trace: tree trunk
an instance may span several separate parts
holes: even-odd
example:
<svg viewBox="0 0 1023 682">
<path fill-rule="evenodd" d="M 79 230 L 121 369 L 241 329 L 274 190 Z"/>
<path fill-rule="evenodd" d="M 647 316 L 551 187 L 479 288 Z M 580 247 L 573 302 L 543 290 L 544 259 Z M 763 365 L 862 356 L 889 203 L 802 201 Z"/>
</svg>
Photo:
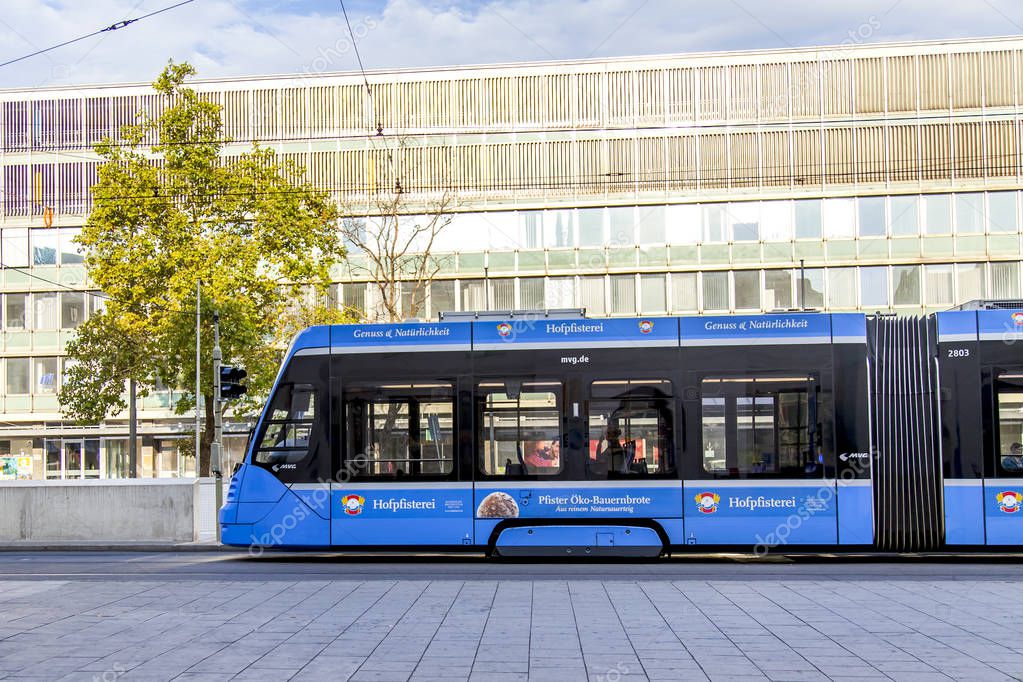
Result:
<svg viewBox="0 0 1023 682">
<path fill-rule="evenodd" d="M 214 436 L 214 401 L 212 395 L 205 395 L 203 398 L 205 409 L 205 421 L 200 444 L 201 450 L 201 458 L 200 456 L 201 467 L 200 476 L 207 477 L 211 475 L 211 446 Z"/>
</svg>

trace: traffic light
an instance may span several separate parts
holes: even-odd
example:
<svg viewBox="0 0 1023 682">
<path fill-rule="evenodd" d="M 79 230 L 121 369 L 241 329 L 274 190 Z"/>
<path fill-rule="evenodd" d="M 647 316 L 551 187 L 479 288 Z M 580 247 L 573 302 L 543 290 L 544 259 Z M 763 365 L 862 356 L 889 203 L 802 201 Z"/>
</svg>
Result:
<svg viewBox="0 0 1023 682">
<path fill-rule="evenodd" d="M 247 392 L 247 387 L 240 382 L 247 376 L 247 372 L 243 369 L 239 367 L 227 366 L 220 367 L 220 399 L 225 400 L 239 398 Z"/>
</svg>

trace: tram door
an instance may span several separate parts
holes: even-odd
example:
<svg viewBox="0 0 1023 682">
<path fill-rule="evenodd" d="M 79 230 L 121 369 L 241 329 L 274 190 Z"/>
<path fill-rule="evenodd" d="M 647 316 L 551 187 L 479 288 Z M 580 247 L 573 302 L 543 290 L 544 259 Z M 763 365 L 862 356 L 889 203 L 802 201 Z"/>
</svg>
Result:
<svg viewBox="0 0 1023 682">
<path fill-rule="evenodd" d="M 984 480 L 984 502 L 987 543 L 992 544 L 1023 544 L 1023 513 L 1019 510 L 1023 504 L 1023 420 L 1023 366 L 993 368 L 992 375 L 993 422 L 989 427 L 991 436 L 989 440 L 994 448 L 994 463 L 988 468 L 993 474 Z"/>
</svg>

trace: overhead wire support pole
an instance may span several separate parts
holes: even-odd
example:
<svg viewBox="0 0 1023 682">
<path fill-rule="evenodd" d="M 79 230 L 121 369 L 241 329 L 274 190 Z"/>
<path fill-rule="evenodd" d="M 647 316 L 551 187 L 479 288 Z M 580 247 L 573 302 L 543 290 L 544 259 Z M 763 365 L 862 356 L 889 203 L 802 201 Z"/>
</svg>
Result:
<svg viewBox="0 0 1023 682">
<path fill-rule="evenodd" d="M 202 398 L 201 391 L 201 280 L 197 280 L 196 287 L 196 309 L 195 318 L 196 330 L 195 363 L 195 434 L 194 443 L 196 478 L 201 477 L 201 445 L 200 441 L 201 421 L 201 402 Z"/>
<path fill-rule="evenodd" d="M 219 313 L 214 310 L 213 317 L 214 329 L 213 370 L 214 386 L 213 391 L 214 423 L 214 434 L 210 454 L 211 473 L 214 477 L 214 481 L 216 504 L 216 514 L 215 521 L 217 542 L 221 542 L 221 530 L 219 522 L 219 511 L 223 503 L 222 482 L 222 442 L 223 434 L 221 388 L 221 379 L 220 374 L 222 358 L 219 329 Z"/>
</svg>

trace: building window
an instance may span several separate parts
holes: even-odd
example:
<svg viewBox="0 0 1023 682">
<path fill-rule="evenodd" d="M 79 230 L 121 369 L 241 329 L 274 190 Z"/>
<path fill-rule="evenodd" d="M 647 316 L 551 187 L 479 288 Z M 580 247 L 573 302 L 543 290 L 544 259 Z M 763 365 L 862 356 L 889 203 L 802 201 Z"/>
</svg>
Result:
<svg viewBox="0 0 1023 682">
<path fill-rule="evenodd" d="M 66 329 L 72 329 L 78 327 L 85 320 L 85 293 L 81 292 L 61 292 L 61 328 Z"/>
<path fill-rule="evenodd" d="M 611 309 L 611 314 L 636 314 L 636 280 L 634 275 L 612 275 L 610 279 Z"/>
<path fill-rule="evenodd" d="M 965 193 L 956 195 L 956 234 L 975 234 L 984 232 L 984 195 L 980 193 Z"/>
<path fill-rule="evenodd" d="M 59 319 L 58 294 L 54 292 L 52 293 L 38 293 L 33 295 L 34 315 L 34 324 L 33 328 L 37 330 L 55 330 L 59 328 Z"/>
<path fill-rule="evenodd" d="M 81 264 L 83 261 L 80 245 L 73 240 L 81 233 L 81 228 L 61 228 L 59 231 L 60 261 L 61 265 L 66 265 Z"/>
<path fill-rule="evenodd" d="M 27 328 L 28 315 L 27 317 L 29 294 L 15 293 L 13 294 L 6 294 L 4 297 L 5 304 L 4 308 L 4 323 L 5 329 L 12 330 L 22 330 Z"/>
<path fill-rule="evenodd" d="M 764 310 L 781 310 L 793 307 L 792 294 L 792 279 L 790 270 L 766 270 L 765 275 L 765 288 Z"/>
<path fill-rule="evenodd" d="M 548 309 L 567 308 L 571 308 L 575 306 L 574 286 L 574 278 L 568 277 L 562 277 L 560 278 L 548 278 L 545 287 L 545 307 Z"/>
<path fill-rule="evenodd" d="M 355 316 L 362 316 L 366 308 L 366 291 L 367 287 L 366 283 L 347 283 L 342 285 L 342 299 L 345 309 L 350 310 Z"/>
<path fill-rule="evenodd" d="M 31 379 L 30 381 L 31 367 L 31 362 L 29 358 L 6 358 L 6 391 L 7 395 L 25 395 L 30 393 Z"/>
<path fill-rule="evenodd" d="M 717 204 L 703 205 L 703 243 L 721 243 L 726 241 L 725 232 L 725 209 L 723 205 Z"/>
<path fill-rule="evenodd" d="M 441 312 L 452 312 L 456 310 L 455 287 L 455 280 L 438 280 L 430 283 L 430 303 L 431 313 L 433 317 L 437 317 Z"/>
<path fill-rule="evenodd" d="M 579 240 L 580 246 L 598 246 L 604 244 L 604 208 L 584 208 L 579 210 L 578 214 L 579 226 Z"/>
<path fill-rule="evenodd" d="M 885 197 L 861 197 L 857 201 L 859 228 L 859 236 L 864 237 L 871 237 L 884 236 L 886 232 Z"/>
<path fill-rule="evenodd" d="M 560 383 L 529 382 L 510 378 L 502 383 L 483 383 L 477 387 L 477 411 L 480 427 L 478 431 L 481 442 L 478 449 L 482 474 L 490 476 L 557 475 L 564 466 L 560 454 L 561 433 L 561 402 L 562 388 Z"/>
<path fill-rule="evenodd" d="M 906 305 L 919 306 L 921 302 L 920 266 L 910 265 L 912 266 L 893 266 L 892 271 L 892 279 L 894 291 L 893 299 L 895 305 Z"/>
<path fill-rule="evenodd" d="M 831 268 L 827 270 L 829 309 L 856 308 L 856 272 L 854 268 Z"/>
<path fill-rule="evenodd" d="M 954 304 L 954 288 L 953 269 L 951 265 L 925 265 L 926 302 L 927 306 L 949 306 Z"/>
<path fill-rule="evenodd" d="M 58 234 L 56 230 L 48 229 L 34 229 L 31 234 L 32 243 L 33 265 L 39 266 L 46 265 L 57 265 L 58 241 Z"/>
<path fill-rule="evenodd" d="M 817 199 L 811 200 L 801 200 L 795 202 L 795 238 L 800 239 L 820 239 L 822 232 L 822 224 L 821 201 Z"/>
<path fill-rule="evenodd" d="M 795 294 L 802 299 L 797 301 L 799 307 L 811 309 L 820 309 L 824 307 L 824 285 L 825 273 L 823 269 L 805 269 L 805 277 L 798 282 L 799 286 Z"/>
<path fill-rule="evenodd" d="M 923 199 L 925 207 L 924 216 L 925 221 L 924 230 L 926 235 L 945 235 L 951 233 L 951 212 L 950 197 L 946 195 L 926 195 Z"/>
<path fill-rule="evenodd" d="M 989 194 L 989 220 L 990 232 L 1013 233 L 1018 231 L 1017 192 L 996 192 Z"/>
<path fill-rule="evenodd" d="M 822 209 L 824 236 L 829 239 L 852 239 L 855 235 L 855 225 L 856 207 L 854 199 L 848 198 L 832 198 L 823 200 Z"/>
<path fill-rule="evenodd" d="M 860 278 L 860 292 L 861 308 L 887 308 L 889 304 L 888 272 L 885 266 L 878 267 L 861 267 L 859 272 Z"/>
<path fill-rule="evenodd" d="M 699 311 L 697 280 L 697 273 L 671 273 L 672 311 L 684 313 Z"/>
<path fill-rule="evenodd" d="M 481 311 L 486 310 L 486 302 L 484 294 L 484 284 L 483 280 L 461 280 L 461 291 L 462 305 L 461 310 L 466 311 Z"/>
<path fill-rule="evenodd" d="M 613 207 L 609 208 L 610 228 L 610 243 L 616 245 L 634 245 L 636 242 L 635 225 L 635 207 Z"/>
<path fill-rule="evenodd" d="M 591 316 L 602 316 L 606 314 L 604 283 L 604 276 L 590 276 L 588 277 L 581 277 L 579 281 L 580 289 L 580 306 L 585 309 L 586 313 Z"/>
<path fill-rule="evenodd" d="M 703 311 L 727 311 L 729 308 L 728 293 L 728 272 L 701 272 L 702 286 Z"/>
<path fill-rule="evenodd" d="M 52 394 L 58 392 L 60 385 L 59 366 L 59 359 L 55 357 L 42 357 L 34 359 L 36 384 L 35 391 L 38 394 Z"/>
<path fill-rule="evenodd" d="M 544 212 L 544 245 L 549 248 L 572 247 L 575 243 L 574 210 L 549 210 Z"/>
<path fill-rule="evenodd" d="M 968 301 L 986 298 L 985 293 L 984 263 L 961 263 L 956 266 L 958 283 L 957 303 L 964 303 Z"/>
<path fill-rule="evenodd" d="M 523 278 L 519 280 L 519 304 L 522 309 L 529 310 L 542 310 L 544 307 L 545 295 L 543 278 Z"/>
<path fill-rule="evenodd" d="M 892 196 L 890 209 L 892 236 L 917 236 L 919 232 L 919 196 Z"/>
<path fill-rule="evenodd" d="M 786 242 L 791 241 L 793 237 L 793 230 L 792 201 L 766 201 L 760 205 L 760 238 L 765 241 Z"/>
<path fill-rule="evenodd" d="M 660 274 L 649 274 L 640 276 L 641 292 L 641 314 L 664 313 L 667 308 L 665 281 L 665 276 Z"/>
<path fill-rule="evenodd" d="M 0 245 L 0 257 L 5 265 L 10 268 L 29 267 L 28 228 L 4 228 L 2 232 L 2 239 Z"/>
<path fill-rule="evenodd" d="M 639 210 L 640 244 L 661 244 L 666 242 L 665 213 L 665 206 L 641 206 Z"/>
<path fill-rule="evenodd" d="M 520 225 L 520 229 L 522 237 L 521 242 L 528 249 L 533 249 L 542 248 L 543 244 L 542 235 L 542 231 L 541 212 L 537 211 L 519 212 Z"/>
<path fill-rule="evenodd" d="M 1020 287 L 1019 262 L 995 262 L 988 265 L 991 271 L 991 294 L 993 299 L 1014 299 L 1020 297 Z"/>
<path fill-rule="evenodd" d="M 728 204 L 728 223 L 730 224 L 732 240 L 737 242 L 754 241 L 760 241 L 760 202 L 749 202 Z"/>
<path fill-rule="evenodd" d="M 734 297 L 736 310 L 759 310 L 761 306 L 760 299 L 761 295 L 760 272 L 754 269 L 753 271 L 737 271 L 733 272 L 734 282 Z"/>
<path fill-rule="evenodd" d="M 514 279 L 511 278 L 489 279 L 489 309 L 494 310 L 512 310 L 516 309 Z"/>
</svg>

